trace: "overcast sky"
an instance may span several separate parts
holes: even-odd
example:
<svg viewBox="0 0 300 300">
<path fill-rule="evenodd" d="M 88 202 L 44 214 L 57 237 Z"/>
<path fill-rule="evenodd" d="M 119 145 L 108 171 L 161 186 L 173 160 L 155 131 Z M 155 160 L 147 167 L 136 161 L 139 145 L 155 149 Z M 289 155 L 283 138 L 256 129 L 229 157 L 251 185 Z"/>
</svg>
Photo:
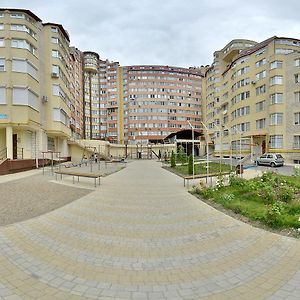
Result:
<svg viewBox="0 0 300 300">
<path fill-rule="evenodd" d="M 157 64 L 187 67 L 211 64 L 214 51 L 221 49 L 231 40 L 237 38 L 251 39 L 259 42 L 274 35 L 292 37 L 300 39 L 300 20 L 299 16 L 300 6 L 300 0 L 238 0 L 104 0 L 5 0 L 0 0 L 1 7 L 14 8 L 25 8 L 31 10 L 45 22 L 61 23 L 70 34 L 71 44 L 84 51 L 88 50 L 98 52 L 101 58 L 120 62 L 121 65 Z"/>
</svg>

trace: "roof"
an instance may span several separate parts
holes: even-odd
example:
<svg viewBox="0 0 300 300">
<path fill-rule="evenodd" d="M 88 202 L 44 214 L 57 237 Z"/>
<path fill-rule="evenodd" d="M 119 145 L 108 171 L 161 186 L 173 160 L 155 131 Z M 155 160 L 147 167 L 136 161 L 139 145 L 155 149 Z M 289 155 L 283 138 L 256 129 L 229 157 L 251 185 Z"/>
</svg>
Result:
<svg viewBox="0 0 300 300">
<path fill-rule="evenodd" d="M 69 34 L 68 33 L 61 24 L 53 23 L 47 22 L 49 23 L 43 23 L 44 26 L 48 26 L 48 25 L 52 26 L 56 26 L 59 27 L 60 30 L 67 40 L 70 42 Z"/>
<path fill-rule="evenodd" d="M 42 22 L 42 20 L 37 16 L 29 10 L 25 9 L 11 8 L 0 8 L 0 11 L 8 11 L 23 12 L 27 14 L 37 21 L 40 22 Z"/>
</svg>

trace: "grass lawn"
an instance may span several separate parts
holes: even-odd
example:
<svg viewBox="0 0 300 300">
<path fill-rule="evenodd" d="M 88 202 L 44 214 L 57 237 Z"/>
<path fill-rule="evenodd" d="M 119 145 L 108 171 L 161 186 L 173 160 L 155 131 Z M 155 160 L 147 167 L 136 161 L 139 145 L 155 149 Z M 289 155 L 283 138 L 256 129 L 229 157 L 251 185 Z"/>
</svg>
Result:
<svg viewBox="0 0 300 300">
<path fill-rule="evenodd" d="M 220 180 L 215 188 L 194 188 L 192 193 L 199 195 L 205 199 L 209 199 L 220 204 L 225 208 L 244 216 L 253 221 L 258 221 L 262 224 L 266 225 L 271 228 L 280 229 L 289 228 L 298 229 L 300 226 L 299 216 L 300 217 L 300 176 L 284 176 L 270 173 L 266 173 L 259 177 L 251 180 L 247 180 L 233 176 L 231 177 L 229 186 L 224 186 Z"/>
<path fill-rule="evenodd" d="M 168 167 L 166 167 L 170 170 L 174 171 L 176 174 L 181 175 L 189 175 L 188 172 L 188 168 L 187 164 L 183 164 L 185 165 L 178 165 L 174 168 Z M 206 162 L 201 162 L 199 163 L 195 163 L 195 174 L 206 174 Z M 220 171 L 220 164 L 215 162 L 209 162 L 209 173 L 216 173 Z M 221 164 L 221 172 L 231 171 L 230 170 L 230 166 L 225 164 Z"/>
</svg>

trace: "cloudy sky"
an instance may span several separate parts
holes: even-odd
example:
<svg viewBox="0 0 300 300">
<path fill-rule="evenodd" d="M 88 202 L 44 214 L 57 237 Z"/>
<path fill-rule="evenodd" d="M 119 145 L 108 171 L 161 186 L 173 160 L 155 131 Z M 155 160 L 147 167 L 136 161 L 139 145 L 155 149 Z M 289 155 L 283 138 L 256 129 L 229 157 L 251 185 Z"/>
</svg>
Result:
<svg viewBox="0 0 300 300">
<path fill-rule="evenodd" d="M 29 9 L 37 15 L 45 22 L 61 23 L 70 34 L 72 45 L 82 50 L 88 50 L 98 52 L 103 59 L 118 61 L 123 65 L 146 64 L 157 64 L 187 67 L 211 64 L 214 51 L 222 48 L 231 40 L 237 38 L 244 38 L 259 41 L 263 40 L 274 35 L 292 37 L 300 39 L 300 20 L 299 16 L 300 6 L 300 0 L 225 0 L 83 0 L 0 0 L 1 7 Z"/>
</svg>

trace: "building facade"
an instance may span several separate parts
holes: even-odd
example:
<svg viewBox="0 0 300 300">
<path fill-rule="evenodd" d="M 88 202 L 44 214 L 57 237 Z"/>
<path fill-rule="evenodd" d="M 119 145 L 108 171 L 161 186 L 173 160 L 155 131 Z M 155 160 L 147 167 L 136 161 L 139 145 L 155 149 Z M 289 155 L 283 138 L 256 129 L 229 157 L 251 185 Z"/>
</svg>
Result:
<svg viewBox="0 0 300 300">
<path fill-rule="evenodd" d="M 206 73 L 204 86 L 206 103 L 204 113 L 205 119 L 204 123 L 207 128 L 210 138 L 214 145 L 214 155 L 219 156 L 231 156 L 242 157 L 249 156 L 253 159 L 260 154 L 267 152 L 282 153 L 287 161 L 297 163 L 300 159 L 299 135 L 300 130 L 299 121 L 299 89 L 298 76 L 300 72 L 299 65 L 299 53 L 300 41 L 296 39 L 273 37 L 259 43 L 247 40 L 233 40 L 221 50 L 214 53 L 214 62 Z"/>
<path fill-rule="evenodd" d="M 39 158 L 43 151 L 59 151 L 62 156 L 68 156 L 68 148 L 67 141 L 71 135 L 70 123 L 71 117 L 70 67 L 69 36 L 61 24 L 45 23 L 30 11 L 19 9 L 0 9 L 0 144 L 0 157 L 6 157 L 11 159 L 30 158 Z M 76 98 L 79 102 L 81 94 Z"/>
</svg>

